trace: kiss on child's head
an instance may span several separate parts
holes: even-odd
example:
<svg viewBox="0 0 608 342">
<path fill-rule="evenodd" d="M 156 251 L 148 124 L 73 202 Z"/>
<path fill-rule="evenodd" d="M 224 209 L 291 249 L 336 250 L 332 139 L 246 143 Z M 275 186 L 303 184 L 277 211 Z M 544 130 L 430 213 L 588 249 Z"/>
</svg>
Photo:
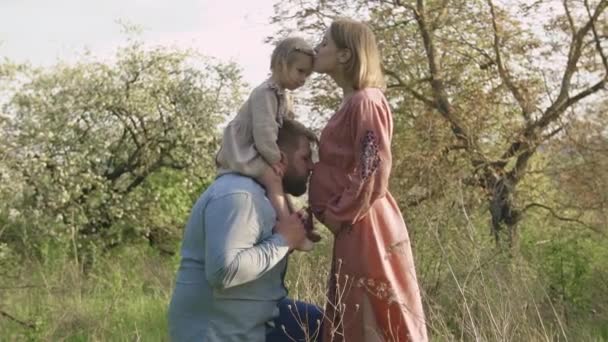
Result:
<svg viewBox="0 0 608 342">
<path fill-rule="evenodd" d="M 293 90 L 303 86 L 306 80 L 310 76 L 313 67 L 314 51 L 312 47 L 304 39 L 297 37 L 289 37 L 279 42 L 274 50 L 272 54 L 270 67 L 272 74 L 272 79 L 281 87 L 289 90 Z"/>
</svg>

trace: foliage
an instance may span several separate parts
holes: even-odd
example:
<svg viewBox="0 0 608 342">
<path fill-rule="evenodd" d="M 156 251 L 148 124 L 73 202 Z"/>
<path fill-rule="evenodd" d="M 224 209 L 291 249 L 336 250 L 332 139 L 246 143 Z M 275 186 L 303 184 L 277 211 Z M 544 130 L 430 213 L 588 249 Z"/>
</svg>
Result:
<svg viewBox="0 0 608 342">
<path fill-rule="evenodd" d="M 388 83 L 387 95 L 394 111 L 392 192 L 403 210 L 411 240 L 430 333 L 434 341 L 479 340 L 505 341 L 568 340 L 576 341 L 608 339 L 607 253 L 608 165 L 606 81 L 608 21 L 605 0 L 512 2 L 440 0 L 392 1 L 290 0 L 277 3 L 274 21 L 282 28 L 272 40 L 294 30 L 317 41 L 334 15 L 345 15 L 367 20 L 378 36 Z M 164 47 L 148 48 L 134 41 L 118 52 L 113 62 L 88 60 L 41 69 L 6 61 L 0 64 L 0 99 L 5 102 L 0 113 L 0 305 L 0 332 L 16 340 L 166 340 L 166 308 L 175 275 L 177 238 L 194 200 L 216 173 L 213 157 L 217 146 L 217 125 L 240 104 L 243 87 L 238 68 L 191 53 Z M 323 305 L 333 238 L 323 229 L 323 240 L 312 253 L 292 253 L 286 280 L 292 296 Z M 338 89 L 327 77 L 315 75 L 300 100 L 311 110 L 311 122 L 319 128 L 340 102 Z M 507 239 L 513 248 L 496 248 L 495 241 Z"/>
<path fill-rule="evenodd" d="M 152 243 L 178 236 L 194 193 L 211 180 L 214 173 L 214 156 L 218 141 L 216 127 L 240 102 L 243 86 L 239 70 L 234 64 L 223 64 L 188 51 L 172 50 L 161 47 L 147 48 L 135 41 L 118 52 L 114 63 L 85 61 L 72 65 L 62 64 L 46 69 L 27 68 L 11 75 L 16 88 L 4 109 L 2 133 L 5 138 L 0 144 L 2 178 L 11 181 L 1 187 L 10 200 L 2 209 L 12 223 L 0 238 L 11 243 L 19 242 L 28 248 L 49 240 L 69 242 L 77 253 L 80 248 L 104 250 L 126 242 L 146 238 Z"/>
<path fill-rule="evenodd" d="M 497 241 L 505 237 L 509 245 L 517 245 L 517 226 L 531 203 L 520 200 L 520 194 L 528 191 L 521 183 L 530 173 L 530 164 L 546 144 L 557 139 L 580 118 L 585 118 L 599 98 L 605 97 L 608 66 L 606 47 L 607 0 L 576 2 L 567 0 L 560 4 L 551 1 L 513 2 L 503 5 L 491 1 L 387 1 L 282 1 L 276 5 L 273 21 L 281 27 L 278 37 L 295 31 L 318 40 L 334 16 L 348 15 L 366 21 L 375 31 L 382 51 L 384 67 L 388 82 L 387 95 L 392 103 L 395 116 L 395 174 L 407 203 L 414 204 L 440 196 L 446 183 L 461 182 L 469 187 L 467 191 L 483 196 L 491 219 L 492 231 Z M 336 105 L 337 94 L 327 78 L 318 78 L 311 83 L 312 98 L 308 101 L 316 116 L 325 117 Z"/>
</svg>

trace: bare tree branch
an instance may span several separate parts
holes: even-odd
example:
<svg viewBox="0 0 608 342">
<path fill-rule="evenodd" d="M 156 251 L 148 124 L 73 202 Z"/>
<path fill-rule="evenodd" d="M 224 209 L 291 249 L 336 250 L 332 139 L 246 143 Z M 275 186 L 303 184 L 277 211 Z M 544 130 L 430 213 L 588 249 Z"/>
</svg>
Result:
<svg viewBox="0 0 608 342">
<path fill-rule="evenodd" d="M 580 92 L 574 96 L 569 98 L 563 105 L 561 112 L 565 111 L 565 110 L 578 102 L 583 99 L 595 93 L 600 90 L 604 89 L 607 80 L 605 76 L 604 79 L 598 82 L 589 88 L 585 90 Z"/>
<path fill-rule="evenodd" d="M 563 125 L 561 126 L 549 133 L 544 136 L 543 135 L 543 140 L 547 140 L 551 138 L 565 129 L 565 126 Z"/>
<path fill-rule="evenodd" d="M 607 76 L 605 77 L 608 77 L 608 60 L 602 48 L 600 40 L 600 37 L 597 32 L 596 28 L 595 23 L 592 19 L 592 17 L 588 2 L 588 0 L 584 0 L 584 4 L 591 23 L 591 28 L 593 33 L 595 45 L 600 56 L 605 69 Z"/>
<path fill-rule="evenodd" d="M 7 318 L 12 321 L 17 323 L 22 326 L 26 327 L 30 329 L 35 329 L 36 327 L 36 325 L 32 323 L 21 320 L 4 311 L 5 310 L 0 310 L 0 316 L 6 317 Z"/>
<path fill-rule="evenodd" d="M 488 4 L 490 8 L 494 38 L 493 45 L 496 63 L 498 68 L 499 75 L 518 103 L 522 111 L 523 116 L 526 121 L 530 121 L 530 115 L 534 110 L 534 106 L 532 106 L 529 100 L 525 98 L 513 81 L 503 61 L 500 49 L 500 36 L 496 17 L 495 8 L 492 0 L 488 0 Z"/>
<path fill-rule="evenodd" d="M 572 78 L 577 69 L 576 66 L 581 56 L 584 39 L 587 33 L 591 30 L 592 26 L 606 7 L 608 3 L 606 0 L 602 0 L 598 5 L 594 13 L 586 24 L 577 31 L 572 40 L 569 48 L 567 65 L 563 75 L 559 94 L 556 100 L 545 112 L 542 118 L 532 126 L 530 128 L 532 129 L 545 127 L 553 118 L 562 113 L 555 109 L 562 107 L 563 103 L 567 101 Z"/>
<path fill-rule="evenodd" d="M 121 109 L 116 107 L 111 107 L 107 108 L 108 111 L 122 122 L 123 126 L 129 133 L 133 141 L 138 148 L 141 148 L 142 145 L 137 137 L 137 135 L 129 123 L 125 120 L 124 116 L 125 116 Z M 135 123 L 131 120 L 130 120 L 132 125 L 133 124 L 136 128 L 137 127 Z"/>
<path fill-rule="evenodd" d="M 602 12 L 608 4 L 608 0 L 602 0 L 587 23 L 577 31 L 572 40 L 569 49 L 567 65 L 563 75 L 558 97 L 552 103 L 538 120 L 526 126 L 521 138 L 511 144 L 507 150 L 502 156 L 502 159 L 507 159 L 524 152 L 527 149 L 534 148 L 538 143 L 540 131 L 546 127 L 571 106 L 588 96 L 604 88 L 606 83 L 606 76 L 601 80 L 589 88 L 582 91 L 573 97 L 569 97 L 569 93 L 571 84 L 571 80 L 577 69 L 576 67 L 581 55 L 585 35 L 591 30 L 592 26 Z"/>
<path fill-rule="evenodd" d="M 563 0 L 563 5 L 566 15 L 568 21 L 572 36 L 573 38 L 576 34 L 576 28 L 571 14 L 570 9 L 568 5 L 568 0 Z"/>
<path fill-rule="evenodd" d="M 557 219 L 562 221 L 571 222 L 579 224 L 596 232 L 603 235 L 607 235 L 602 231 L 595 227 L 591 226 L 584 222 L 576 218 L 572 218 L 559 215 L 554 209 L 550 207 L 543 204 L 537 203 L 531 203 L 526 205 L 523 210 L 524 212 L 532 208 L 537 207 L 544 209 L 550 212 L 551 215 Z"/>
<path fill-rule="evenodd" d="M 448 97 L 437 60 L 436 51 L 432 39 L 431 32 L 426 21 L 425 14 L 424 0 L 417 0 L 415 9 L 413 9 L 414 15 L 419 27 L 427 57 L 428 65 L 431 78 L 431 85 L 436 104 L 436 108 L 445 119 L 450 123 L 452 131 L 456 137 L 464 143 L 469 151 L 476 151 L 475 145 L 467 131 L 454 114 L 450 103 Z M 408 8 L 412 7 L 402 4 Z"/>
<path fill-rule="evenodd" d="M 401 79 L 397 73 L 391 70 L 384 68 L 384 72 L 388 75 L 395 79 L 397 83 L 388 87 L 394 88 L 397 87 L 405 89 L 409 93 L 417 99 L 422 102 L 426 105 L 437 110 L 438 108 L 437 104 L 432 100 L 427 98 L 408 85 Z"/>
</svg>

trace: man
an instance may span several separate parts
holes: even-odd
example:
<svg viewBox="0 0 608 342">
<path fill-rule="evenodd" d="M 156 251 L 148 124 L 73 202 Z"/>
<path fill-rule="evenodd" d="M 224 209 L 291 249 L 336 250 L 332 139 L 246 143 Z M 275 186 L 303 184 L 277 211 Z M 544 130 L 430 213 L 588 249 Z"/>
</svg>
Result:
<svg viewBox="0 0 608 342">
<path fill-rule="evenodd" d="M 219 176 L 196 202 L 185 230 L 182 246 L 180 267 L 177 276 L 176 285 L 169 309 L 169 333 L 173 342 L 190 341 L 281 341 L 304 340 L 305 334 L 299 326 L 308 326 L 308 336 L 314 335 L 323 317 L 319 307 L 286 299 L 287 291 L 283 282 L 287 264 L 287 257 L 291 250 L 302 242 L 307 235 L 303 219 L 312 219 L 302 212 L 292 214 L 288 219 L 276 223 L 276 214 L 265 194 L 264 188 L 252 178 L 233 173 Z M 316 139 L 314 135 L 297 121 L 285 120 L 279 132 L 277 143 L 281 151 L 285 171 L 282 181 L 285 192 L 299 197 L 306 192 L 308 179 L 313 168 L 310 143 Z M 284 326 L 289 337 L 283 332 Z"/>
</svg>

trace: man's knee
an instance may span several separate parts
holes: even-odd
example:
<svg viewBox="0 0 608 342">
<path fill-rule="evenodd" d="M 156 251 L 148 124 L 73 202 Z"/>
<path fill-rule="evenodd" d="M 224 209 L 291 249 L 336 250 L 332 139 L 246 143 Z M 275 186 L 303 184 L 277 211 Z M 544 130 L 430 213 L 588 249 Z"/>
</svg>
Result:
<svg viewBox="0 0 608 342">
<path fill-rule="evenodd" d="M 318 306 L 311 304 L 287 298 L 278 303 L 280 317 L 275 321 L 278 329 L 287 334 L 291 340 L 300 341 L 320 341 L 321 329 L 321 324 L 323 320 L 323 312 Z"/>
</svg>

